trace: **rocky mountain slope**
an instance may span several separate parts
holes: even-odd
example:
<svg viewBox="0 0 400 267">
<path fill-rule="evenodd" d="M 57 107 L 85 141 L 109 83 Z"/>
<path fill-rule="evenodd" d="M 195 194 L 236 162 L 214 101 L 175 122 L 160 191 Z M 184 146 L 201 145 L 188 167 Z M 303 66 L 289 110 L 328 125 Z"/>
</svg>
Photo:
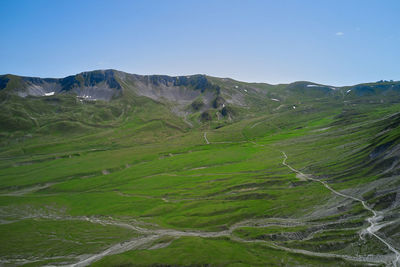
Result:
<svg viewBox="0 0 400 267">
<path fill-rule="evenodd" d="M 391 103 L 400 100 L 400 82 L 382 82 L 340 87 L 316 84 L 311 82 L 297 82 L 289 84 L 274 85 L 259 83 L 246 83 L 224 78 L 211 77 L 204 75 L 179 76 L 173 77 L 162 75 L 136 75 L 114 70 L 101 70 L 97 71 L 85 72 L 59 79 L 24 77 L 12 75 L 0 75 L 0 96 L 3 101 L 3 114 L 13 112 L 7 109 L 7 105 L 19 100 L 5 101 L 13 96 L 31 99 L 37 97 L 33 101 L 40 101 L 44 103 L 52 103 L 66 99 L 72 102 L 74 97 L 77 102 L 105 102 L 109 106 L 113 106 L 117 102 L 129 107 L 132 103 L 138 104 L 138 99 L 148 98 L 167 107 L 167 109 L 178 117 L 182 118 L 191 126 L 211 121 L 231 121 L 237 119 L 241 119 L 261 113 L 269 113 L 281 110 L 294 109 L 299 106 L 307 106 L 311 108 L 316 101 L 325 102 L 330 105 L 345 105 L 349 106 L 362 103 Z M 32 114 L 20 119 L 29 120 Z M 25 111 L 29 114 L 35 111 Z M 17 112 L 13 117 L 18 116 Z M 41 111 L 45 112 L 46 108 Z"/>
</svg>

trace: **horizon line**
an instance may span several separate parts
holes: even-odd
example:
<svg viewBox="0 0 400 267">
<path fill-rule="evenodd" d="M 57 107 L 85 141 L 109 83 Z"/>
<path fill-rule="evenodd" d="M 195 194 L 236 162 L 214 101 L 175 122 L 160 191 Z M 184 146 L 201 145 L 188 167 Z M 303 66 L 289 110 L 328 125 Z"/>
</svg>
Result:
<svg viewBox="0 0 400 267">
<path fill-rule="evenodd" d="M 337 87 L 337 88 L 342 87 L 346 87 L 358 85 L 362 84 L 366 84 L 382 82 L 400 82 L 400 80 L 392 80 L 394 79 L 388 80 L 383 79 L 376 81 L 371 81 L 356 83 L 348 85 L 334 85 L 321 83 L 305 80 L 296 80 L 291 82 L 287 82 L 271 83 L 263 81 L 248 81 L 240 80 L 230 77 L 223 77 L 215 76 L 203 73 L 188 74 L 180 75 L 158 74 L 152 73 L 154 74 L 145 74 L 133 73 L 112 68 L 108 68 L 104 69 L 96 69 L 78 72 L 74 74 L 67 75 L 62 77 L 52 77 L 32 76 L 16 74 L 10 73 L 0 74 L 0 76 L 4 76 L 11 75 L 28 78 L 52 79 L 62 79 L 67 77 L 74 76 L 79 74 L 92 72 L 99 71 L 115 71 L 122 72 L 127 74 L 143 76 L 160 76 L 177 77 L 192 76 L 201 75 L 210 77 L 214 78 L 225 79 L 230 79 L 238 82 L 258 84 L 277 85 L 286 85 L 295 83 L 300 82 L 306 82 L 318 85 Z"/>
</svg>

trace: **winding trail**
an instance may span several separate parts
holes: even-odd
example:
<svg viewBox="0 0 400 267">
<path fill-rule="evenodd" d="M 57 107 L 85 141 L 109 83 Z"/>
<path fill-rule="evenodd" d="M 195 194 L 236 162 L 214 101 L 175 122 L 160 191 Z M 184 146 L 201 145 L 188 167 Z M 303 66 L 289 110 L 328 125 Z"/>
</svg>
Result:
<svg viewBox="0 0 400 267">
<path fill-rule="evenodd" d="M 244 243 L 257 243 L 275 249 L 283 250 L 292 253 L 327 258 L 340 258 L 346 260 L 371 264 L 379 264 L 386 263 L 392 258 L 385 255 L 378 257 L 373 255 L 365 256 L 353 256 L 330 253 L 324 253 L 285 247 L 270 241 L 264 240 L 249 240 L 241 238 L 234 234 L 234 230 L 244 227 L 265 227 L 274 226 L 287 227 L 305 225 L 306 222 L 294 219 L 280 218 L 248 219 L 232 225 L 227 230 L 210 232 L 208 231 L 182 230 L 154 228 L 155 225 L 146 226 L 141 222 L 134 220 L 129 222 L 119 221 L 112 218 L 104 218 L 81 216 L 67 216 L 59 214 L 44 214 L 38 213 L 37 218 L 54 220 L 87 221 L 96 224 L 117 226 L 123 228 L 130 229 L 141 235 L 126 241 L 115 244 L 95 254 L 75 256 L 77 255 L 65 256 L 76 262 L 65 266 L 76 267 L 87 266 L 94 262 L 99 260 L 106 256 L 122 253 L 126 251 L 138 249 L 162 248 L 167 246 L 171 243 L 161 244 L 153 243 L 165 236 L 176 238 L 187 236 L 206 238 L 227 237 L 234 241 Z M 22 259 L 28 263 L 38 261 L 41 259 Z M 21 259 L 7 260 L 3 261 L 9 263 L 16 261 L 20 261 Z"/>
<path fill-rule="evenodd" d="M 359 202 L 363 205 L 364 209 L 372 213 L 374 215 L 368 218 L 367 220 L 370 225 L 365 229 L 364 229 L 360 235 L 361 238 L 363 238 L 362 235 L 366 233 L 370 234 L 376 238 L 385 245 L 388 249 L 394 253 L 394 259 L 392 262 L 393 266 L 397 267 L 400 266 L 400 252 L 392 246 L 384 239 L 375 233 L 383 226 L 378 223 L 384 218 L 378 214 L 378 212 L 369 207 L 366 202 L 358 198 L 341 193 L 337 191 L 331 187 L 325 182 L 318 179 L 313 178 L 303 173 L 287 164 L 286 161 L 288 158 L 285 152 L 281 151 L 284 157 L 282 164 L 284 165 L 297 174 L 301 177 L 312 181 L 320 183 L 326 188 L 335 194 L 344 198 L 350 199 Z"/>
<path fill-rule="evenodd" d="M 193 128 L 193 124 L 189 121 L 187 119 L 187 113 L 185 113 L 183 117 L 183 121 L 188 125 L 191 127 L 189 128 Z"/>
<path fill-rule="evenodd" d="M 157 240 L 160 237 L 156 235 L 150 235 L 152 236 L 147 236 L 131 240 L 131 241 L 120 243 L 114 245 L 102 252 L 98 254 L 93 255 L 76 263 L 65 266 L 74 267 L 80 267 L 87 266 L 96 261 L 108 255 L 114 255 L 112 254 L 122 253 L 126 251 L 134 249 L 153 241 Z"/>
<path fill-rule="evenodd" d="M 36 192 L 43 189 L 50 187 L 59 183 L 61 182 L 54 182 L 52 183 L 47 183 L 43 184 L 35 185 L 31 187 L 24 188 L 19 190 L 6 193 L 0 194 L 0 196 L 21 196 L 30 193 Z"/>
<path fill-rule="evenodd" d="M 249 141 L 221 141 L 217 142 L 212 142 L 212 144 L 233 144 L 246 143 Z M 207 131 L 206 133 L 205 131 L 203 136 L 206 143 L 207 144 L 211 144 L 207 138 Z"/>
<path fill-rule="evenodd" d="M 238 237 L 232 234 L 238 228 L 251 225 L 257 221 L 248 220 L 234 224 L 227 230 L 215 232 L 195 231 L 183 231 L 171 229 L 149 229 L 127 223 L 111 220 L 107 220 L 95 218 L 83 217 L 82 219 L 95 223 L 105 224 L 128 228 L 136 231 L 144 236 L 121 243 L 116 244 L 101 252 L 81 259 L 76 263 L 69 265 L 75 267 L 86 266 L 106 256 L 124 252 L 129 250 L 141 248 L 154 242 L 158 239 L 164 236 L 179 237 L 187 236 L 207 238 L 212 238 L 226 236 L 237 242 L 248 243 L 261 243 L 269 247 L 294 253 L 312 256 L 332 258 L 340 258 L 352 261 L 370 263 L 386 263 L 391 259 L 393 266 L 398 267 L 400 262 L 400 253 L 385 240 L 375 233 L 383 226 L 377 224 L 382 218 L 376 211 L 371 208 L 361 199 L 351 196 L 346 195 L 337 191 L 332 188 L 325 182 L 311 177 L 303 173 L 286 163 L 288 158 L 285 152 L 282 152 L 284 158 L 282 163 L 292 171 L 296 173 L 299 179 L 308 180 L 320 183 L 330 191 L 339 196 L 359 202 L 363 205 L 364 208 L 374 215 L 367 219 L 370 225 L 360 234 L 361 239 L 363 234 L 368 233 L 375 237 L 394 253 L 394 259 L 388 258 L 385 254 L 378 258 L 374 255 L 364 256 L 353 256 L 328 253 L 315 252 L 301 249 L 297 249 L 281 246 L 273 242 L 269 242 L 264 240 L 247 240 Z M 207 138 L 207 133 L 204 131 L 204 138 L 207 144 L 210 144 Z M 276 222 L 263 224 L 263 228 L 269 225 L 276 225 Z"/>
<path fill-rule="evenodd" d="M 204 135 L 203 135 L 206 142 L 206 144 L 210 144 L 210 143 L 207 138 L 207 132 L 204 132 Z"/>
<path fill-rule="evenodd" d="M 259 122 L 254 123 L 250 128 L 251 128 L 251 129 L 264 122 L 265 121 L 261 121 Z"/>
<path fill-rule="evenodd" d="M 259 243 L 271 248 L 287 251 L 291 253 L 301 254 L 311 256 L 329 258 L 339 258 L 357 262 L 381 264 L 385 263 L 384 259 L 378 259 L 373 256 L 362 256 L 358 257 L 338 254 L 316 252 L 300 249 L 290 248 L 278 245 L 278 244 L 264 240 L 247 240 L 234 235 L 233 232 L 239 228 L 248 226 L 257 227 L 255 225 L 259 224 L 259 227 L 276 226 L 293 225 L 298 225 L 298 222 L 286 219 L 272 218 L 266 219 L 266 221 L 258 219 L 252 220 L 247 220 L 234 224 L 227 230 L 214 232 L 198 231 L 185 231 L 170 229 L 147 229 L 127 223 L 111 220 L 107 220 L 96 218 L 83 217 L 79 220 L 84 220 L 105 225 L 113 225 L 134 230 L 144 235 L 121 243 L 116 244 L 97 254 L 83 256 L 75 263 L 68 265 L 70 267 L 80 267 L 87 266 L 96 261 L 106 256 L 125 252 L 130 250 L 144 248 L 150 245 L 158 239 L 165 236 L 177 238 L 186 236 L 206 238 L 227 237 L 234 241 L 244 243 Z"/>
<path fill-rule="evenodd" d="M 97 224 L 106 225 L 112 225 L 133 230 L 142 235 L 120 243 L 115 244 L 96 254 L 76 256 L 70 256 L 76 262 L 67 266 L 79 267 L 88 265 L 108 255 L 118 254 L 130 250 L 147 248 L 149 247 L 160 248 L 164 245 L 158 246 L 153 244 L 159 239 L 165 236 L 177 238 L 187 236 L 206 238 L 227 237 L 234 241 L 244 243 L 259 243 L 271 248 L 282 250 L 292 253 L 327 258 L 340 258 L 346 260 L 371 264 L 379 264 L 391 262 L 393 266 L 400 267 L 400 253 L 384 239 L 375 233 L 385 225 L 379 222 L 383 219 L 378 212 L 369 207 L 364 201 L 358 198 L 341 193 L 333 189 L 325 182 L 311 177 L 303 173 L 286 163 L 288 158 L 285 152 L 282 153 L 284 157 L 282 164 L 297 174 L 298 179 L 308 180 L 320 183 L 326 188 L 338 196 L 360 202 L 364 208 L 373 214 L 368 220 L 369 226 L 359 234 L 362 239 L 364 234 L 370 234 L 376 238 L 395 254 L 393 259 L 392 254 L 382 255 L 354 256 L 330 253 L 325 253 L 285 247 L 271 241 L 261 240 L 251 240 L 243 239 L 235 235 L 234 231 L 242 227 L 294 226 L 303 225 L 307 222 L 291 219 L 275 218 L 255 219 L 251 219 L 239 222 L 230 226 L 227 230 L 211 232 L 204 231 L 188 230 L 162 229 L 153 226 L 148 229 L 143 223 L 135 221 L 126 222 L 116 220 L 112 218 L 101 218 L 82 216 L 73 217 L 54 214 L 37 214 L 38 218 L 42 218 L 54 220 L 71 220 L 86 221 Z M 210 144 L 207 138 L 207 133 L 204 131 L 204 138 L 207 144 Z M 170 245 L 167 242 L 164 247 Z"/>
</svg>

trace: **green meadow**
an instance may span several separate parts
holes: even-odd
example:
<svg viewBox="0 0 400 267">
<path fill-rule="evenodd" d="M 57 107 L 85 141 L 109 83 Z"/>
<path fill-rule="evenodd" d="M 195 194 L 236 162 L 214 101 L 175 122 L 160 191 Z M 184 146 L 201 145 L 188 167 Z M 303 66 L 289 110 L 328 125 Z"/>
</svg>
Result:
<svg viewBox="0 0 400 267">
<path fill-rule="evenodd" d="M 292 106 L 297 96 L 287 95 L 288 105 L 280 110 L 277 103 L 254 102 L 252 109 L 234 117 L 201 122 L 201 112 L 195 112 L 187 118 L 193 126 L 173 114 L 167 104 L 161 104 L 143 97 L 134 98 L 133 103 L 123 99 L 110 102 L 80 103 L 68 95 L 45 99 L 40 98 L 17 98 L 4 102 L 2 117 L 18 111 L 26 114 L 7 120 L 8 125 L 2 127 L 0 155 L 0 263 L 5 266 L 25 265 L 32 266 L 72 264 L 102 266 L 344 266 L 384 265 L 390 260 L 391 251 L 374 236 L 360 234 L 367 226 L 371 213 L 358 202 L 336 195 L 319 183 L 303 177 L 283 164 L 285 152 L 290 166 L 312 177 L 326 182 L 335 190 L 366 200 L 371 207 L 393 214 L 397 209 L 390 210 L 393 194 L 384 193 L 383 179 L 392 186 L 399 183 L 387 173 L 390 163 L 371 159 L 378 147 L 390 143 L 389 147 L 398 143 L 399 105 L 357 103 L 350 107 L 342 102 L 325 98 L 305 97 L 295 110 Z M 382 236 L 399 228 L 382 228 Z M 399 247 L 394 236 L 389 242 Z"/>
</svg>

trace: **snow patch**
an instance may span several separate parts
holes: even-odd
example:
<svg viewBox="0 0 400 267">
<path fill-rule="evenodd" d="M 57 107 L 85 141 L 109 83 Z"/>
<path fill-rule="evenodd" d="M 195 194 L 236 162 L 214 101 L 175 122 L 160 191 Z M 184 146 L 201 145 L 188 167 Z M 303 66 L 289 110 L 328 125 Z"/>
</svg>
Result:
<svg viewBox="0 0 400 267">
<path fill-rule="evenodd" d="M 308 87 L 317 87 L 328 88 L 332 90 L 336 90 L 338 88 L 325 86 L 321 85 L 309 84 L 305 86 Z"/>
<path fill-rule="evenodd" d="M 76 97 L 79 98 L 82 103 L 82 100 L 94 101 L 98 100 L 92 96 L 88 95 L 84 95 L 86 94 L 79 96 Z"/>
<path fill-rule="evenodd" d="M 245 92 L 248 92 L 247 89 L 244 89 Z"/>
<path fill-rule="evenodd" d="M 235 87 L 236 88 L 238 88 L 237 84 Z"/>
<path fill-rule="evenodd" d="M 296 109 L 296 106 L 293 106 L 293 109 Z"/>
<path fill-rule="evenodd" d="M 50 92 L 48 93 L 44 93 L 44 96 L 52 96 L 56 93 L 54 92 Z"/>
<path fill-rule="evenodd" d="M 280 101 L 279 99 L 271 98 L 272 102 L 273 101 L 281 102 Z"/>
<path fill-rule="evenodd" d="M 345 92 L 348 93 L 352 91 L 351 89 L 350 89 Z"/>
</svg>

